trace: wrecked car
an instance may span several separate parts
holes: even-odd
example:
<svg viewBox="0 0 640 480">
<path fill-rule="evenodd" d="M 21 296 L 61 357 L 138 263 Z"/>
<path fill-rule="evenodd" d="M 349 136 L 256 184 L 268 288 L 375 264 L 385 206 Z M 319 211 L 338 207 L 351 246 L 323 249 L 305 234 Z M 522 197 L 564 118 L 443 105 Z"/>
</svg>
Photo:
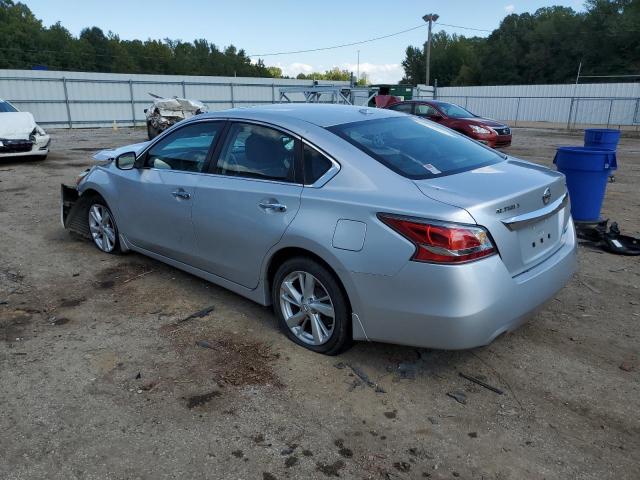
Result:
<svg viewBox="0 0 640 480">
<path fill-rule="evenodd" d="M 0 158 L 11 157 L 35 157 L 44 160 L 49 152 L 50 137 L 41 127 L 37 125 L 32 114 L 28 112 L 20 112 L 17 108 L 7 101 L 0 99 Z"/>
<path fill-rule="evenodd" d="M 208 107 L 199 101 L 176 97 L 170 98 L 164 98 L 151 93 L 149 94 L 154 97 L 153 104 L 144 110 L 146 117 L 147 130 L 149 140 L 154 138 L 169 127 L 182 120 L 187 119 L 199 114 L 207 112 Z"/>
<path fill-rule="evenodd" d="M 488 344 L 504 333 L 515 330 L 568 282 L 577 267 L 576 240 L 564 174 L 502 154 L 433 122 L 389 110 L 339 105 L 281 104 L 209 113 L 181 122 L 153 141 L 103 152 L 104 162 L 78 178 L 75 186 L 61 186 L 61 220 L 65 228 L 87 236 L 104 254 L 135 251 L 205 279 L 266 306 L 272 305 L 283 332 L 295 343 L 318 353 L 337 354 L 356 340 L 379 341 L 429 348 L 466 349 Z"/>
</svg>

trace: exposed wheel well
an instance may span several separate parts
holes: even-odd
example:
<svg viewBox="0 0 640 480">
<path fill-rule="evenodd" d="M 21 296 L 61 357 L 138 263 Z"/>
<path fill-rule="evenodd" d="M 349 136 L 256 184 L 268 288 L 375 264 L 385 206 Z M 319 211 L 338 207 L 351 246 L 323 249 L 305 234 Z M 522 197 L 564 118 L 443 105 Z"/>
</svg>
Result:
<svg viewBox="0 0 640 480">
<path fill-rule="evenodd" d="M 309 258 L 317 262 L 327 269 L 335 278 L 343 293 L 348 304 L 348 308 L 351 313 L 351 306 L 349 297 L 345 288 L 340 278 L 332 267 L 318 255 L 310 251 L 300 248 L 292 247 L 288 247 L 276 252 L 271 259 L 267 271 L 267 276 L 269 299 L 271 298 L 274 277 L 278 269 L 283 263 L 291 258 L 298 257 L 304 257 Z"/>
<path fill-rule="evenodd" d="M 96 197 L 102 200 L 106 203 L 106 201 L 102 195 L 100 195 L 100 193 L 93 189 L 87 189 L 82 193 L 81 198 L 89 199 L 92 198 Z"/>
<path fill-rule="evenodd" d="M 95 199 L 99 199 L 106 203 L 101 195 L 96 191 L 92 189 L 87 189 L 77 199 L 67 212 L 67 216 L 65 222 L 65 227 L 71 231 L 91 239 L 87 219 L 89 209 L 93 200 Z"/>
</svg>

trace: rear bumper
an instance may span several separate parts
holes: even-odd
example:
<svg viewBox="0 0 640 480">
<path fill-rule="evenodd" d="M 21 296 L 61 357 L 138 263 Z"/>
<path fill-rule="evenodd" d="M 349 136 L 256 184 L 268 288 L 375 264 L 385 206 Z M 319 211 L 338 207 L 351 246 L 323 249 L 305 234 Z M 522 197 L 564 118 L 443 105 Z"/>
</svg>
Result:
<svg viewBox="0 0 640 480">
<path fill-rule="evenodd" d="M 369 340 L 440 349 L 467 349 L 488 344 L 501 334 L 516 329 L 566 284 L 577 269 L 576 240 L 572 222 L 567 231 L 565 243 L 554 255 L 532 269 L 515 277 L 510 276 L 499 255 L 465 265 L 447 266 L 410 262 L 395 276 L 352 274 L 358 297 L 358 315 Z"/>
</svg>

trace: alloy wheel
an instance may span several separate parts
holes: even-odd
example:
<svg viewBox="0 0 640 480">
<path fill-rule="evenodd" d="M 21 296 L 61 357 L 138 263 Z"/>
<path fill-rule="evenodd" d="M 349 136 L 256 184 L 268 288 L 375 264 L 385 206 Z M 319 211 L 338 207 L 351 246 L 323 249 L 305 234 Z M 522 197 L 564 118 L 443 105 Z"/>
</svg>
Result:
<svg viewBox="0 0 640 480">
<path fill-rule="evenodd" d="M 281 283 L 279 296 L 281 312 L 288 327 L 297 338 L 307 344 L 317 346 L 326 343 L 332 336 L 335 325 L 335 313 L 333 303 L 325 286 L 312 274 L 302 271 L 294 271 L 287 275 Z"/>
<path fill-rule="evenodd" d="M 99 249 L 106 253 L 110 253 L 114 250 L 116 243 L 116 230 L 114 221 L 108 209 L 104 205 L 94 204 L 89 208 L 89 227 L 92 238 Z"/>
</svg>

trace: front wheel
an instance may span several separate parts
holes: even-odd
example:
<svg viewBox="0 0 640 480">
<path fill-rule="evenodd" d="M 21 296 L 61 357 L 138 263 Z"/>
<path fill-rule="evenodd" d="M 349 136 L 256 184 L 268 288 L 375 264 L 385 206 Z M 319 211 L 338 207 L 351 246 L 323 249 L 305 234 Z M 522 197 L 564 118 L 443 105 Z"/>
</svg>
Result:
<svg viewBox="0 0 640 480">
<path fill-rule="evenodd" d="M 350 315 L 347 299 L 334 275 L 322 265 L 311 259 L 298 256 L 283 263 L 275 274 L 272 292 L 272 299 L 275 312 L 278 317 L 281 328 L 292 341 L 313 351 L 329 355 L 336 355 L 350 346 L 352 342 Z"/>
<path fill-rule="evenodd" d="M 99 199 L 95 199 L 91 204 L 88 210 L 88 221 L 90 233 L 95 245 L 102 251 L 106 253 L 116 253 L 119 245 L 117 227 L 113 216 L 109 208 Z"/>
</svg>

